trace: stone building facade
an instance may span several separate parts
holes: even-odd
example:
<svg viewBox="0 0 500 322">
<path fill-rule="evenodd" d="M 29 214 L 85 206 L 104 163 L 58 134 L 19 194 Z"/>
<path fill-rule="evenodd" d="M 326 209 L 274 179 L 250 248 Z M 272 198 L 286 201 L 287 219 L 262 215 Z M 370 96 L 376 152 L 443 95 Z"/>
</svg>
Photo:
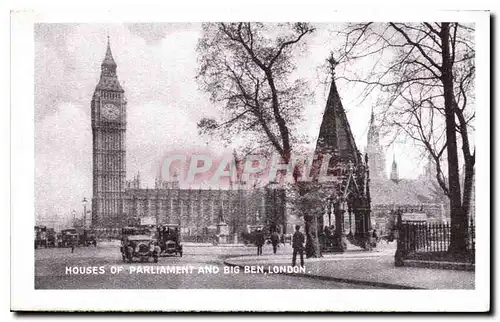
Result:
<svg viewBox="0 0 500 322">
<path fill-rule="evenodd" d="M 389 178 L 385 169 L 385 152 L 379 140 L 380 134 L 379 126 L 376 123 L 374 115 L 372 111 L 367 140 L 367 145 L 366 149 L 368 156 L 370 168 L 370 187 L 371 197 L 372 227 L 377 230 L 382 234 L 386 233 L 391 230 L 395 223 L 395 211 L 399 209 L 405 212 L 413 212 L 426 213 L 428 222 L 440 222 L 448 220 L 446 211 L 447 199 L 438 184 L 435 178 L 436 171 L 435 166 L 431 159 L 429 158 L 422 174 L 416 179 L 405 179 L 399 177 L 398 166 L 396 158 L 394 154 Z"/>
<path fill-rule="evenodd" d="M 99 82 L 95 89 L 91 102 L 93 143 L 93 187 L 92 210 L 92 226 L 96 228 L 118 228 L 147 219 L 154 224 L 166 224 L 170 223 L 181 224 L 181 234 L 186 235 L 203 235 L 206 231 L 222 221 L 228 224 L 230 233 L 238 234 L 246 230 L 249 225 L 279 225 L 286 228 L 286 217 L 285 196 L 282 190 L 268 187 L 252 188 L 242 184 L 234 184 L 231 189 L 182 189 L 176 179 L 168 182 L 157 179 L 153 189 L 142 188 L 139 172 L 131 181 L 126 181 L 126 103 L 125 93 L 118 79 L 117 72 L 117 65 L 113 57 L 108 39 L 105 57 L 101 65 L 101 73 Z"/>
<path fill-rule="evenodd" d="M 154 189 L 147 189 L 141 188 L 139 175 L 129 182 L 130 187 L 125 189 L 123 217 L 126 221 L 121 224 L 128 224 L 144 218 L 151 218 L 154 223 L 163 224 L 181 224 L 181 234 L 188 236 L 204 236 L 209 230 L 214 230 L 217 224 L 221 222 L 228 224 L 230 233 L 238 235 L 248 230 L 249 226 L 261 225 L 265 226 L 278 225 L 286 227 L 286 208 L 279 206 L 285 202 L 283 190 L 268 187 L 260 188 L 251 188 L 244 185 L 234 185 L 232 189 L 181 189 L 177 181 L 167 182 L 157 181 Z"/>
</svg>

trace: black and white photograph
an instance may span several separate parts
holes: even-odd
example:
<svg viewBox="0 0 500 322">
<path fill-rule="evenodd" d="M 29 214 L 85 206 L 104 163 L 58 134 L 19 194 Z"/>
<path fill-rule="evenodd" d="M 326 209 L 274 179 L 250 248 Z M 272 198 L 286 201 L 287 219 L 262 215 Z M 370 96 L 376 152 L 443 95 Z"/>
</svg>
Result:
<svg viewBox="0 0 500 322">
<path fill-rule="evenodd" d="M 456 291 L 455 311 L 459 303 L 470 302 L 470 310 L 489 310 L 489 39 L 481 36 L 490 29 L 488 12 L 444 13 L 402 20 L 394 13 L 391 19 L 336 19 L 305 22 L 260 20 L 175 22 L 126 18 L 110 21 L 66 18 L 62 21 L 20 11 L 12 15 L 12 33 L 18 32 L 29 46 L 13 45 L 12 68 L 24 69 L 22 57 L 31 57 L 32 75 L 23 78 L 27 93 L 13 75 L 13 101 L 31 116 L 21 122 L 31 129 L 16 139 L 28 141 L 28 164 L 11 164 L 26 173 L 27 188 L 13 182 L 12 226 L 23 227 L 13 231 L 12 244 L 24 239 L 22 249 L 11 262 L 12 277 L 25 283 L 12 293 L 11 310 L 105 310 L 212 311 L 377 310 L 376 289 L 404 301 L 406 294 L 422 299 L 400 306 L 407 311 L 426 311 L 450 290 Z M 319 294 L 344 299 L 318 308 L 304 300 L 296 307 L 273 305 L 249 308 L 243 299 L 286 291 L 292 294 Z M 114 305 L 103 300 L 116 292 L 125 301 L 158 299 L 143 307 L 129 306 L 114 297 Z M 213 308 L 192 299 L 199 296 L 233 298 L 228 306 L 221 299 Z M 75 308 L 68 294 L 94 298 Z M 398 302 L 386 303 L 378 311 L 399 311 Z M 171 303 L 160 304 L 176 294 L 180 296 Z M 22 261 L 31 269 L 17 269 Z M 357 293 L 366 299 L 356 302 Z"/>
</svg>

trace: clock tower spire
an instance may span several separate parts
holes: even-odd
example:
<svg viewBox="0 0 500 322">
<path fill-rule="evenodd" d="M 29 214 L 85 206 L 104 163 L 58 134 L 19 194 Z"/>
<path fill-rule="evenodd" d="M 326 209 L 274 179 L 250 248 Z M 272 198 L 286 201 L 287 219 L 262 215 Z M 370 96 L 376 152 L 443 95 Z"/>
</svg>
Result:
<svg viewBox="0 0 500 322">
<path fill-rule="evenodd" d="M 123 198 L 125 186 L 126 164 L 125 136 L 126 132 L 126 101 L 124 93 L 117 76 L 117 65 L 113 57 L 108 35 L 107 47 L 101 66 L 101 72 L 99 81 L 95 89 L 91 104 L 93 143 L 93 188 L 92 211 L 92 226 L 97 227 L 118 227 L 122 224 L 124 215 L 123 210 Z"/>
</svg>

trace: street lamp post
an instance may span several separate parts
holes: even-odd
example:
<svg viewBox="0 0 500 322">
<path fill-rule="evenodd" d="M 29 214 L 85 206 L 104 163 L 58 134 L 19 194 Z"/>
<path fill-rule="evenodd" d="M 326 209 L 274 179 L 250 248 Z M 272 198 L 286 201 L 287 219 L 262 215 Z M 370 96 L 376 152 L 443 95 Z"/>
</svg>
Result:
<svg viewBox="0 0 500 322">
<path fill-rule="evenodd" d="M 84 197 L 82 201 L 82 202 L 84 209 L 84 214 L 83 221 L 84 219 L 83 225 L 83 229 L 87 228 L 86 227 L 86 209 L 87 201 L 85 197 Z"/>
<path fill-rule="evenodd" d="M 72 225 L 74 227 L 76 223 L 76 210 L 73 209 L 72 214 L 73 214 L 73 218 Z"/>
</svg>

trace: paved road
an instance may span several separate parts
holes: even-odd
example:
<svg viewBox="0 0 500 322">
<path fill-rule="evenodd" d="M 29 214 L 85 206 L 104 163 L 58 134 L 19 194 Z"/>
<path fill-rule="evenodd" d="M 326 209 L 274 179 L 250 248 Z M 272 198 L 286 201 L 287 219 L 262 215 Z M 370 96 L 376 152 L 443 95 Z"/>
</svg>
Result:
<svg viewBox="0 0 500 322">
<path fill-rule="evenodd" d="M 184 257 L 161 257 L 158 263 L 122 263 L 118 244 L 103 244 L 96 247 L 84 247 L 76 248 L 74 253 L 68 248 L 39 249 L 35 251 L 35 289 L 190 289 L 196 288 L 211 289 L 266 289 L 270 288 L 283 289 L 293 288 L 310 289 L 336 289 L 371 288 L 357 285 L 324 281 L 303 277 L 299 277 L 274 274 L 270 275 L 259 273 L 224 273 L 224 269 L 230 269 L 222 263 L 225 258 L 243 255 L 253 255 L 255 247 L 206 247 L 184 246 Z M 89 270 L 94 269 L 96 274 L 73 274 L 66 271 L 71 269 L 76 270 L 85 268 Z M 199 268 L 217 270 L 217 273 L 202 273 Z M 118 274 L 112 274 L 111 269 L 120 267 L 124 270 Z M 175 274 L 168 269 L 181 269 L 185 269 Z M 264 253 L 270 252 L 270 248 L 265 248 Z"/>
</svg>

